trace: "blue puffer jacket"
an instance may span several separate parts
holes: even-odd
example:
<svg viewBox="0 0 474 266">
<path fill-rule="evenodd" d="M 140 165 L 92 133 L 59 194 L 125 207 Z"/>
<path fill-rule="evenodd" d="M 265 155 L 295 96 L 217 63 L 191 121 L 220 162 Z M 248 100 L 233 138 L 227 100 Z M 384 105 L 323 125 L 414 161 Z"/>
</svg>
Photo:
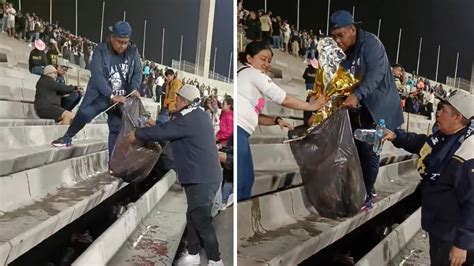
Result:
<svg viewBox="0 0 474 266">
<path fill-rule="evenodd" d="M 400 126 L 404 122 L 400 101 L 394 79 L 392 75 L 389 61 L 382 43 L 374 34 L 358 29 L 356 43 L 345 60 L 340 64 L 361 80 L 359 84 L 354 90 L 354 95 L 359 99 L 360 103 L 366 107 L 374 120 L 385 119 L 386 127 L 392 130 Z"/>
<path fill-rule="evenodd" d="M 438 238 L 451 243 L 455 246 L 462 249 L 469 250 L 474 248 L 474 136 L 471 136 L 465 139 L 451 158 L 447 158 L 446 166 L 440 172 L 436 182 L 430 182 L 426 177 L 422 184 L 422 228 L 430 234 Z M 426 135 L 407 132 L 400 130 L 395 130 L 397 137 L 393 142 L 394 146 L 405 149 L 410 152 L 420 154 L 420 160 L 428 160 L 427 154 L 431 153 L 436 157 L 445 157 L 445 154 L 439 154 L 442 148 L 431 148 L 427 140 L 433 136 L 427 137 Z M 444 137 L 439 140 L 438 145 L 442 145 L 448 139 L 467 132 L 467 128 L 458 133 L 453 135 Z M 426 164 L 419 161 L 419 170 Z"/>
<path fill-rule="evenodd" d="M 84 97 L 82 105 L 86 105 L 91 103 L 96 100 L 107 101 L 109 102 L 112 94 L 112 88 L 109 81 L 110 77 L 111 58 L 113 51 L 110 43 L 106 41 L 99 44 L 94 51 L 92 59 L 89 67 L 91 74 Z M 130 67 L 127 76 L 125 78 L 127 82 L 126 89 L 127 94 L 136 89 L 138 90 L 141 84 L 142 72 L 142 68 L 140 58 L 137 47 L 131 42 L 123 55 L 126 59 Z"/>
</svg>

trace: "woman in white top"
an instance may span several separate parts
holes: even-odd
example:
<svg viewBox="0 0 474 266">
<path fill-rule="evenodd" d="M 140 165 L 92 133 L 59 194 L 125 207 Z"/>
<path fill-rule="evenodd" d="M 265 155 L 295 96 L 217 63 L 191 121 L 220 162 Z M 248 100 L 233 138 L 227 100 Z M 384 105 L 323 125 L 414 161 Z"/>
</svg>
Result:
<svg viewBox="0 0 474 266">
<path fill-rule="evenodd" d="M 238 86 L 237 93 L 238 112 L 237 119 L 237 140 L 238 150 L 237 154 L 238 198 L 239 202 L 250 197 L 254 179 L 253 163 L 248 139 L 258 125 L 280 125 L 280 127 L 292 127 L 280 117 L 275 118 L 261 114 L 265 104 L 265 97 L 283 106 L 296 110 L 315 111 L 323 107 L 327 102 L 327 98 L 320 98 L 313 102 L 309 103 L 288 95 L 265 74 L 270 71 L 273 53 L 266 43 L 259 41 L 253 41 L 247 45 L 244 52 L 239 53 L 239 61 L 246 66 L 238 70 L 237 81 Z"/>
</svg>

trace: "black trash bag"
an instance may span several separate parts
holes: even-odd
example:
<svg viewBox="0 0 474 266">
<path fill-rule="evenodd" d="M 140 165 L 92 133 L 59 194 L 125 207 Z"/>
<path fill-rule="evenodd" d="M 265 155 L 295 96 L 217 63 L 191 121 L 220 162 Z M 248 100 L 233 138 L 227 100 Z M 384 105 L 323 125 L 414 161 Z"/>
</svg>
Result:
<svg viewBox="0 0 474 266">
<path fill-rule="evenodd" d="M 134 130 L 135 126 L 142 126 L 145 115 L 145 109 L 139 98 L 134 97 L 130 97 L 122 107 L 122 116 L 123 126 L 117 139 L 115 145 L 109 164 L 111 170 L 114 176 L 121 178 L 126 182 L 139 182 L 146 178 L 160 157 L 161 151 L 161 147 L 158 143 L 152 142 L 145 142 L 137 140 L 135 144 L 130 144 L 127 140 L 127 135 Z"/>
<path fill-rule="evenodd" d="M 308 199 L 321 216 L 334 219 L 338 217 L 347 217 L 357 214 L 364 201 L 366 193 L 360 161 L 355 144 L 353 139 L 352 132 L 348 111 L 345 109 L 338 111 L 325 121 L 312 130 L 306 137 L 298 141 L 294 141 L 290 143 L 291 149 L 299 167 Z M 289 132 L 290 139 L 297 135 L 301 136 L 304 132 L 306 128 L 299 128 Z"/>
</svg>

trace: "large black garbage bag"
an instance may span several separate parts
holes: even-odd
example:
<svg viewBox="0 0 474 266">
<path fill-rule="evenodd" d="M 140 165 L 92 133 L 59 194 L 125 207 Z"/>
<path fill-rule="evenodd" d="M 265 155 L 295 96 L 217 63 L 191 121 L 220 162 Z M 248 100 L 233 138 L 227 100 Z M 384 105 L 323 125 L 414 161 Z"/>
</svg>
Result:
<svg viewBox="0 0 474 266">
<path fill-rule="evenodd" d="M 134 130 L 134 127 L 143 124 L 143 119 L 145 112 L 144 107 L 139 98 L 130 97 L 122 107 L 122 116 L 123 126 L 117 139 L 115 145 L 109 164 L 114 176 L 121 178 L 126 182 L 139 182 L 146 178 L 155 165 L 159 158 L 161 153 L 161 147 L 158 143 L 152 142 L 146 142 L 138 141 L 134 144 L 130 144 L 127 140 L 127 135 Z"/>
<path fill-rule="evenodd" d="M 364 184 L 362 171 L 358 154 L 353 138 L 348 112 L 345 108 L 337 112 L 310 132 L 306 138 L 298 141 L 294 141 L 290 143 L 291 149 L 299 167 L 308 199 L 322 217 L 333 218 L 352 216 L 358 212 L 364 201 L 366 193 Z M 302 135 L 305 129 L 305 127 L 288 132 L 291 139 L 296 135 Z"/>
</svg>

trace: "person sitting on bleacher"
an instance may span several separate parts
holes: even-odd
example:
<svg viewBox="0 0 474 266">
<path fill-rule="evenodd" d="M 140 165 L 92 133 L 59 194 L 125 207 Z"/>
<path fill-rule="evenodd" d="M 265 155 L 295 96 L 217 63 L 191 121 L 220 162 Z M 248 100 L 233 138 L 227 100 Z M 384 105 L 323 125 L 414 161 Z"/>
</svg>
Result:
<svg viewBox="0 0 474 266">
<path fill-rule="evenodd" d="M 51 65 L 49 65 L 44 68 L 44 75 L 41 76 L 36 85 L 36 89 L 34 105 L 36 111 L 39 117 L 43 119 L 53 119 L 61 125 L 69 125 L 74 116 L 74 115 L 71 111 L 78 102 L 74 105 L 70 105 L 66 108 L 60 104 L 62 96 L 68 94 L 73 95 L 73 92 L 79 89 L 75 86 L 67 86 L 56 82 L 57 74 L 57 70 Z"/>
<path fill-rule="evenodd" d="M 132 30 L 130 24 L 124 21 L 118 21 L 109 29 L 113 32 L 106 41 L 99 44 L 94 52 L 90 66 L 91 77 L 89 80 L 84 98 L 70 126 L 64 136 L 58 139 L 54 140 L 51 144 L 56 147 L 66 147 L 72 145 L 72 138 L 88 123 L 95 117 L 107 109 L 109 134 L 108 143 L 109 159 L 112 152 L 117 138 L 123 125 L 122 120 L 122 114 L 121 110 L 118 106 L 112 107 L 113 104 L 123 104 L 126 100 L 125 96 L 131 94 L 136 97 L 140 96 L 138 92 L 142 76 L 142 67 L 137 47 L 130 40 Z"/>
<path fill-rule="evenodd" d="M 72 93 L 65 95 L 64 94 L 61 98 L 61 105 L 64 109 L 68 110 L 72 110 L 80 101 L 82 97 L 83 92 L 82 88 L 78 87 L 78 90 L 74 90 Z M 65 75 L 70 67 L 63 65 L 57 65 L 56 67 L 57 71 L 57 75 L 56 82 L 60 83 L 61 84 L 66 85 Z"/>
<path fill-rule="evenodd" d="M 30 52 L 29 59 L 29 69 L 31 73 L 39 75 L 43 75 L 43 71 L 44 67 L 48 65 L 48 62 L 46 54 L 44 51 L 45 49 L 45 43 L 41 40 L 36 40 L 35 43 L 35 48 Z"/>
</svg>

